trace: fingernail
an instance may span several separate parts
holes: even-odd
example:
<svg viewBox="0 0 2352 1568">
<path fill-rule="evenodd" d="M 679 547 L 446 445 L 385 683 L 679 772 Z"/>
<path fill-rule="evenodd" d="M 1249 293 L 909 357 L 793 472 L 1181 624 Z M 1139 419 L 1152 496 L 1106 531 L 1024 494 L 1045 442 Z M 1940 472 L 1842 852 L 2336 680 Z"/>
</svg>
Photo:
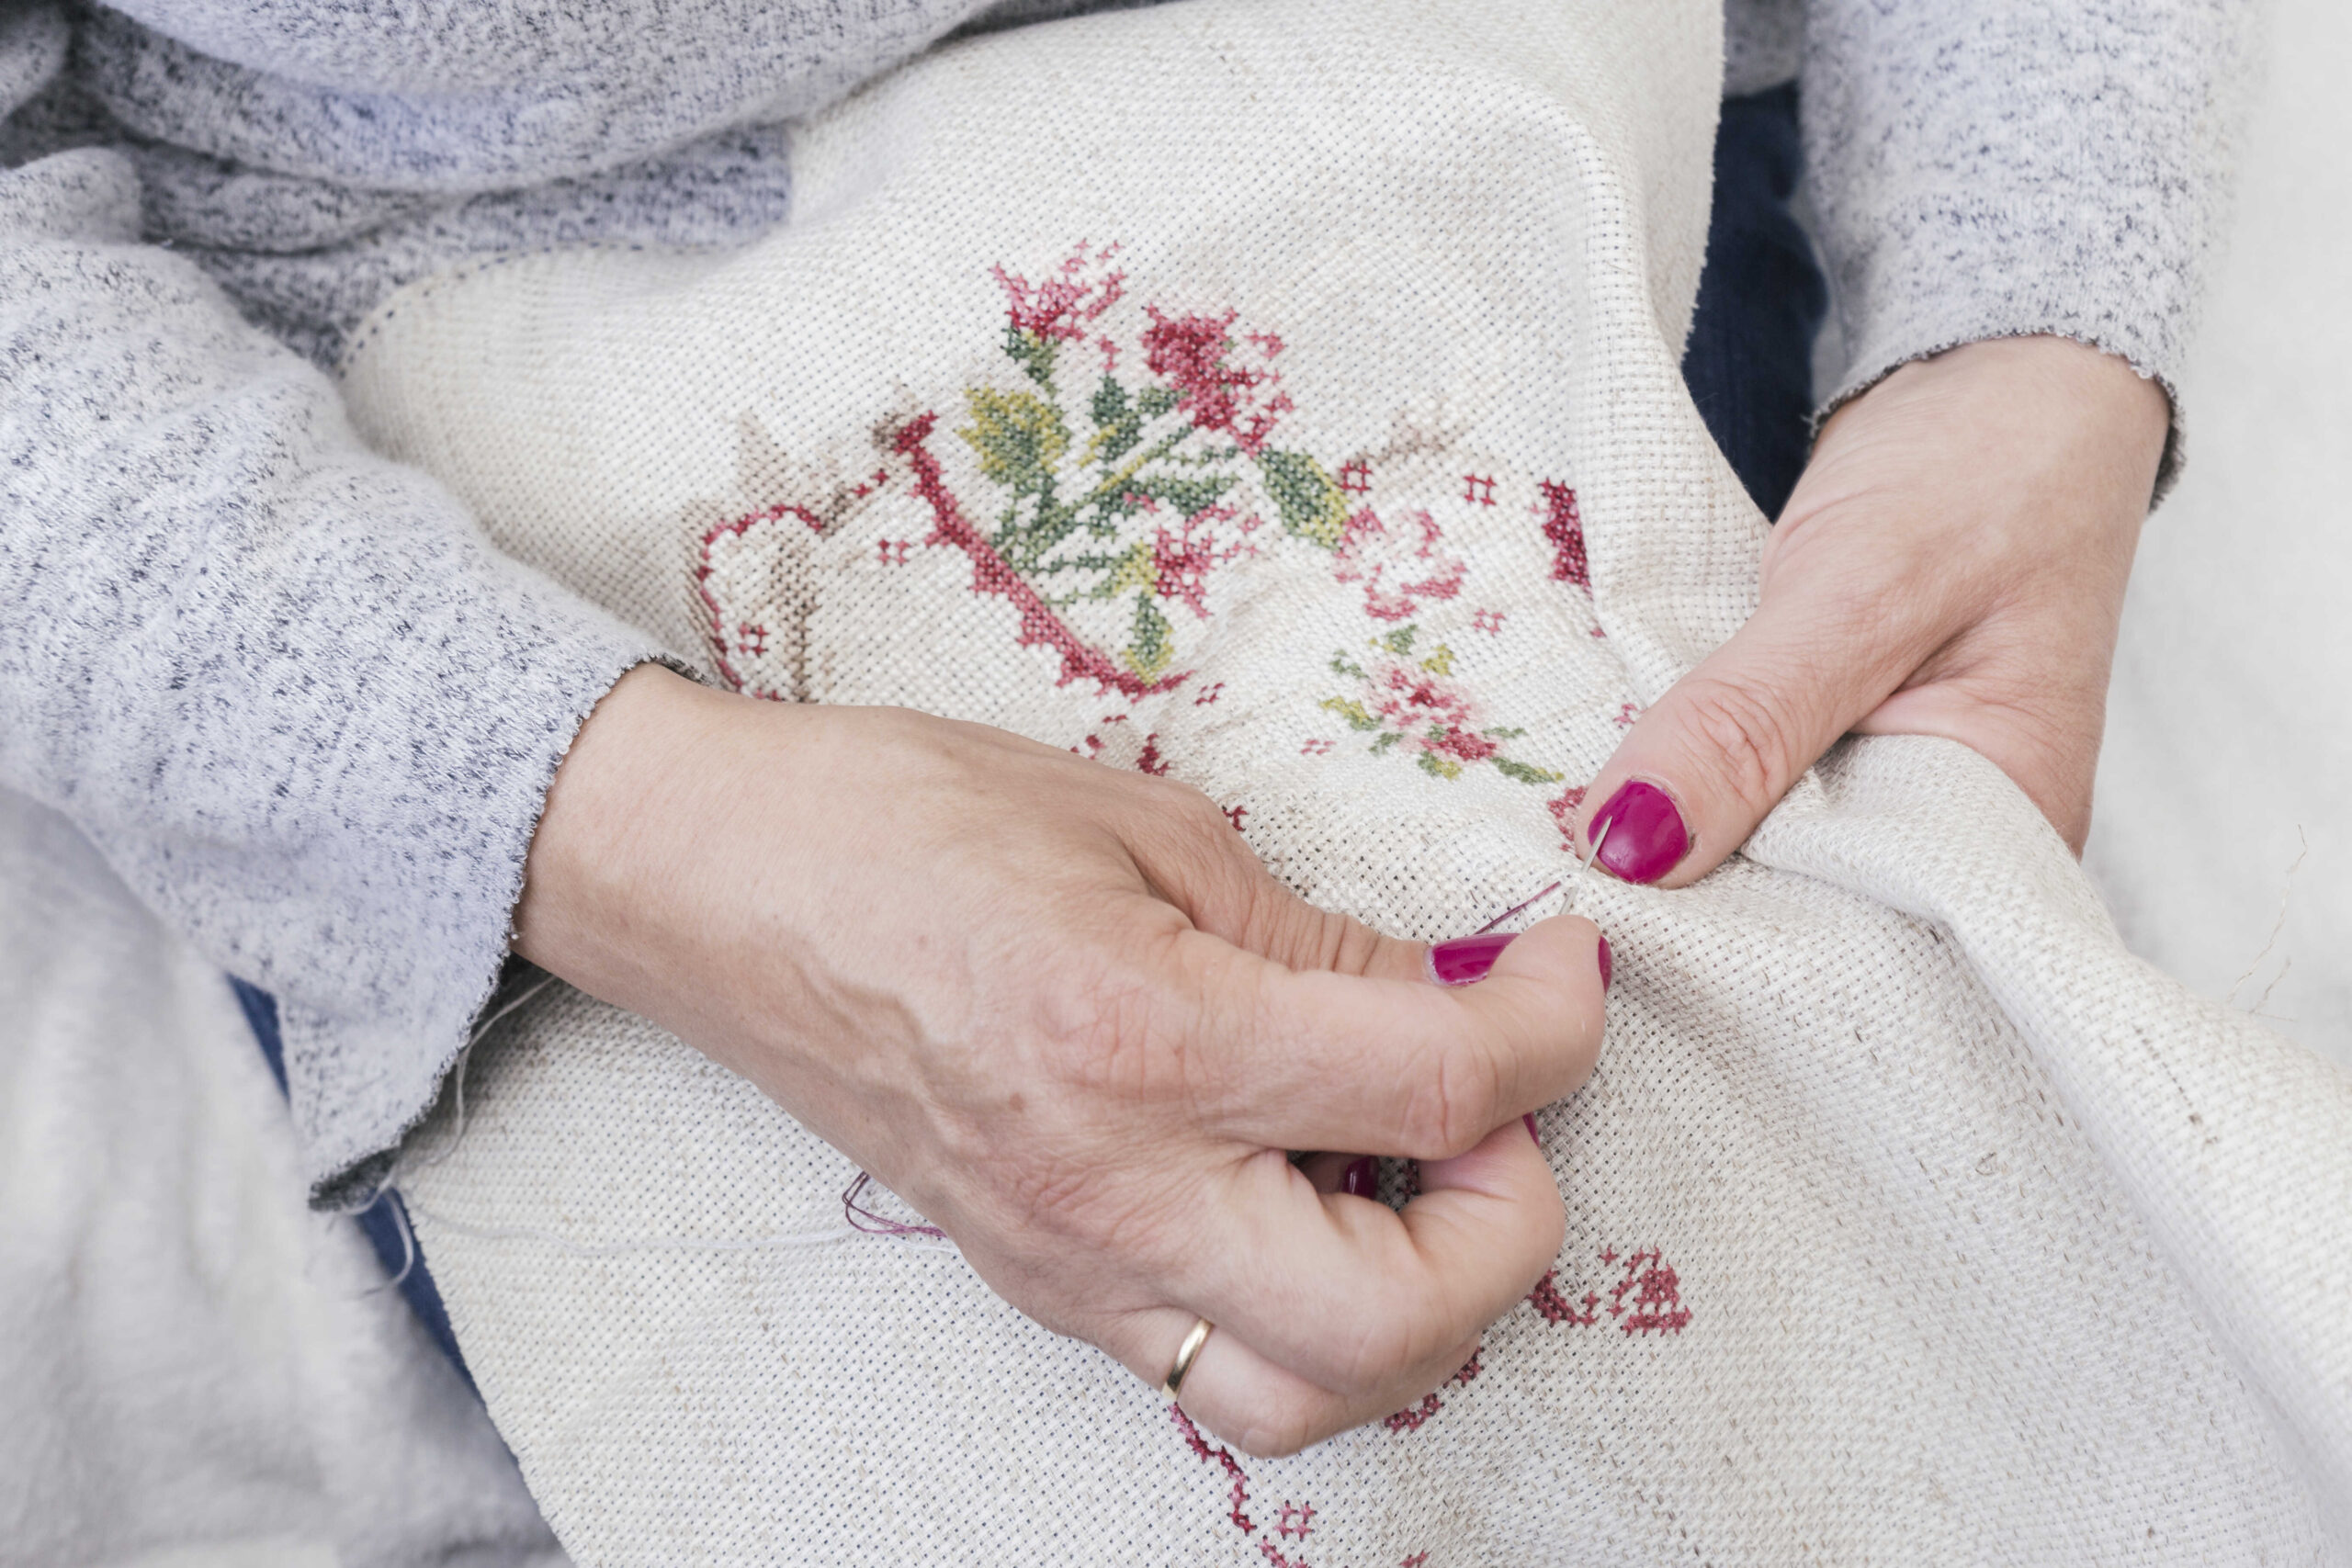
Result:
<svg viewBox="0 0 2352 1568">
<path fill-rule="evenodd" d="M 1531 1112 L 1522 1116 L 1523 1123 L 1532 1140 L 1541 1146 L 1541 1141 L 1534 1115 Z"/>
<path fill-rule="evenodd" d="M 1605 992 L 1610 988 L 1612 976 L 1612 961 L 1611 946 L 1604 936 L 1599 940 L 1597 951 L 1597 962 L 1600 979 Z"/>
<path fill-rule="evenodd" d="M 1351 1163 L 1343 1174 L 1340 1190 L 1347 1195 L 1369 1198 L 1374 1195 L 1378 1179 L 1378 1162 L 1374 1156 L 1363 1156 Z"/>
<path fill-rule="evenodd" d="M 1587 829 L 1588 843 L 1609 829 L 1598 858 L 1600 864 L 1624 882 L 1640 885 L 1654 882 L 1672 870 L 1689 850 L 1690 837 L 1674 802 L 1664 791 L 1646 782 L 1634 779 L 1622 785 L 1593 818 Z"/>
<path fill-rule="evenodd" d="M 1503 951 L 1515 938 L 1515 933 L 1490 933 L 1439 942 L 1429 950 L 1429 965 L 1432 976 L 1439 984 L 1450 987 L 1464 986 L 1484 978 Z"/>
</svg>

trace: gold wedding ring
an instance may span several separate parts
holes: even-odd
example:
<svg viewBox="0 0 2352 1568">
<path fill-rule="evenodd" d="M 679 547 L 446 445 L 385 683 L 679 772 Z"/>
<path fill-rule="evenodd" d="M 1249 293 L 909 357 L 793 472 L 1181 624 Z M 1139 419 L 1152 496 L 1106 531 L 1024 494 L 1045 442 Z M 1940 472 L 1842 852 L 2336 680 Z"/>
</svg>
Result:
<svg viewBox="0 0 2352 1568">
<path fill-rule="evenodd" d="M 1204 1317 L 1197 1320 L 1180 1347 L 1171 1368 L 1159 1388 L 1162 1396 L 1172 1403 L 1180 1400 L 1182 1385 L 1216 1325 Z"/>
</svg>

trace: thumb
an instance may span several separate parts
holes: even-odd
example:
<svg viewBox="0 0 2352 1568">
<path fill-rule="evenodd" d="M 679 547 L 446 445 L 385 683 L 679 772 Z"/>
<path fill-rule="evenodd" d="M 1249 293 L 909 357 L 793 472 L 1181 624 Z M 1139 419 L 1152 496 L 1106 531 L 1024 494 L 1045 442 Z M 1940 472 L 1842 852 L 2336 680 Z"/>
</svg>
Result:
<svg viewBox="0 0 2352 1568">
<path fill-rule="evenodd" d="M 1802 594 L 1768 599 L 1745 626 L 1643 714 L 1587 791 L 1577 827 L 1582 853 L 1602 842 L 1597 863 L 1625 882 L 1675 887 L 1693 882 L 1729 857 L 1805 770 L 1845 733 L 1898 688 L 1920 660 L 1920 650 L 1905 646 L 1866 599 L 1841 605 Z"/>
</svg>

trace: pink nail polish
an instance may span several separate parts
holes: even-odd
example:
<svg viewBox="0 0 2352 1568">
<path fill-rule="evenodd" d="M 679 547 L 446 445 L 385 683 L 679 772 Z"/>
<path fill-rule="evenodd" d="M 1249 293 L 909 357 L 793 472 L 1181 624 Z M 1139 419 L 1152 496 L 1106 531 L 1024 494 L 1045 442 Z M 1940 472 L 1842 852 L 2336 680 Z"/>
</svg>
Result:
<svg viewBox="0 0 2352 1568">
<path fill-rule="evenodd" d="M 1456 987 L 1471 984 L 1486 976 L 1502 952 L 1515 938 L 1515 933 L 1490 933 L 1436 943 L 1429 951 L 1429 966 L 1432 978 L 1442 986 Z"/>
<path fill-rule="evenodd" d="M 1602 937 L 1599 941 L 1597 950 L 1597 962 L 1600 976 L 1605 992 L 1610 988 L 1612 976 L 1612 960 L 1611 947 L 1606 938 Z"/>
<path fill-rule="evenodd" d="M 1622 785 L 1593 818 L 1586 829 L 1588 843 L 1608 830 L 1598 858 L 1600 864 L 1624 882 L 1639 885 L 1651 884 L 1668 873 L 1684 857 L 1690 844 L 1688 831 L 1671 797 L 1654 784 L 1634 779 Z"/>
<path fill-rule="evenodd" d="M 1351 1163 L 1343 1174 L 1340 1190 L 1350 1196 L 1371 1198 L 1375 1194 L 1378 1179 L 1378 1162 L 1374 1156 L 1363 1156 Z"/>
<path fill-rule="evenodd" d="M 1534 1116 L 1532 1112 L 1522 1116 L 1523 1123 L 1532 1140 L 1541 1146 L 1541 1140 Z"/>
</svg>

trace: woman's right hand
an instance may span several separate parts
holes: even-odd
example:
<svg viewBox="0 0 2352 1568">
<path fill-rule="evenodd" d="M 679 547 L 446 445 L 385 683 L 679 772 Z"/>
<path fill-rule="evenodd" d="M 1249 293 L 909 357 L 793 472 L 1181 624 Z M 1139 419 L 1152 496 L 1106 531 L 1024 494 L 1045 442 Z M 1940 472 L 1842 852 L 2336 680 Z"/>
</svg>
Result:
<svg viewBox="0 0 2352 1568">
<path fill-rule="evenodd" d="M 1600 1045 L 1602 988 L 1589 922 L 1555 919 L 1510 944 L 1484 982 L 1453 990 L 1428 982 L 1425 951 L 1305 905 L 1271 878 L 1215 805 L 1189 787 L 1096 764 L 998 730 L 898 710 L 786 705 L 714 693 L 651 665 L 623 679 L 583 728 L 556 780 L 528 861 L 516 951 L 589 993 L 651 1019 L 752 1081 L 944 1230 L 989 1285 L 1045 1326 L 1090 1340 L 1157 1385 L 1197 1317 L 1217 1325 L 1183 1385 L 1183 1405 L 1206 1427 L 1253 1454 L 1283 1453 L 1410 1403 L 1451 1374 L 1549 1265 L 1564 1236 L 1561 1199 L 1521 1117 L 1581 1084 Z M 1400 1213 L 1361 1197 L 1322 1192 L 1286 1156 L 1290 1149 L 1348 1150 L 1420 1159 L 1422 1192 Z"/>
</svg>

